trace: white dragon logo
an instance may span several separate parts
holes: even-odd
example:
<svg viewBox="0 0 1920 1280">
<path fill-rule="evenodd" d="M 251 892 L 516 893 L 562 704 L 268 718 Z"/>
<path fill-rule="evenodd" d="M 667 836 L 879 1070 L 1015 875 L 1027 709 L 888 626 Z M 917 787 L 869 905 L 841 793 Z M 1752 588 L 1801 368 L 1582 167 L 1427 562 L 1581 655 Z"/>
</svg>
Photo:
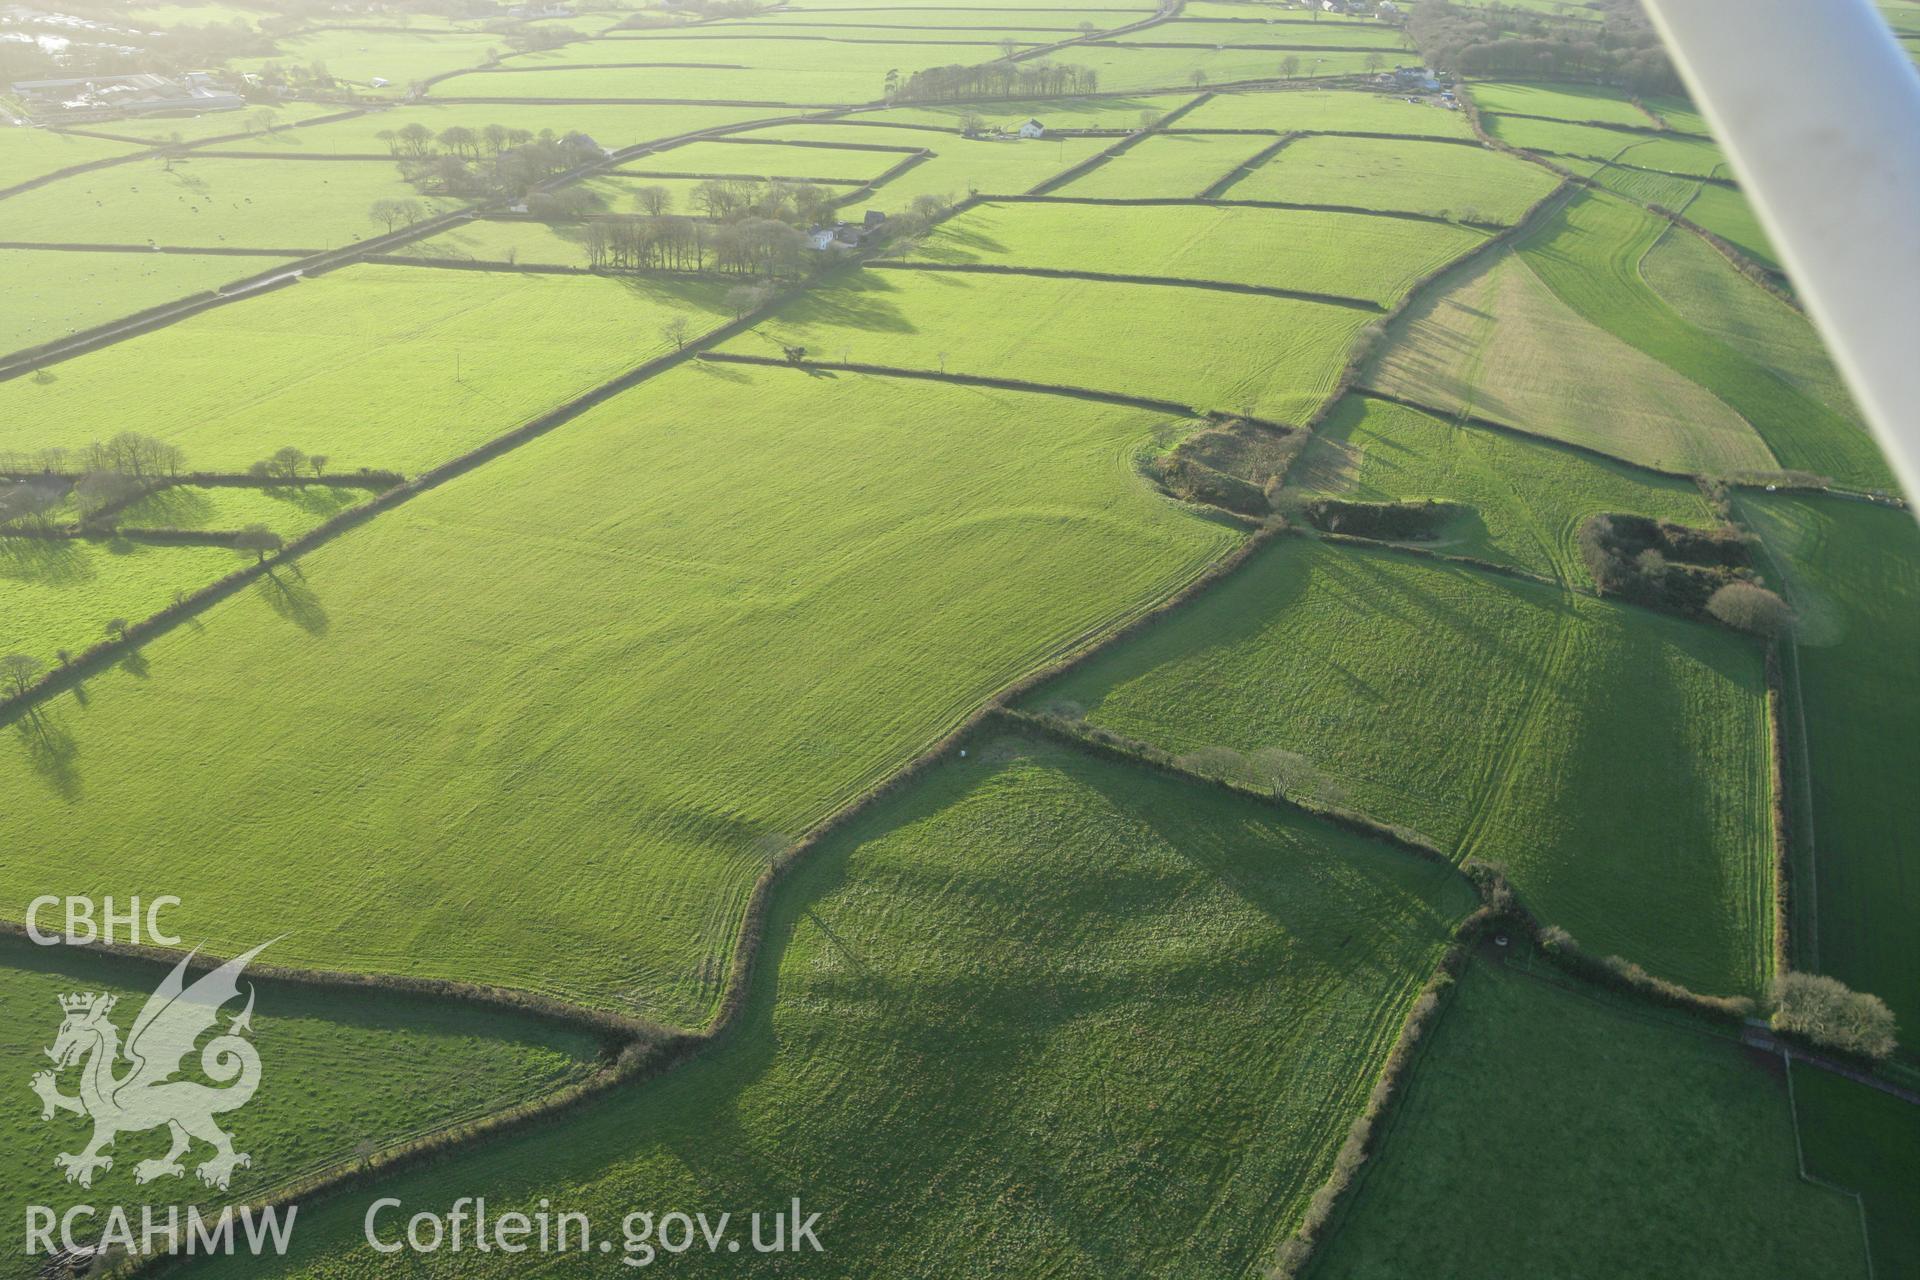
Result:
<svg viewBox="0 0 1920 1280">
<path fill-rule="evenodd" d="M 215 1123 L 215 1116 L 241 1109 L 254 1095 L 262 1075 L 259 1055 L 249 1040 L 254 999 L 250 984 L 245 1010 L 203 1048 L 200 1059 L 203 1074 L 225 1088 L 175 1078 L 199 1037 L 215 1025 L 221 1007 L 239 996 L 239 975 L 269 942 L 218 967 L 188 987 L 184 981 L 191 954 L 179 962 L 150 997 L 133 1024 L 123 1052 L 132 1067 L 123 1076 L 114 1074 L 122 1053 L 117 1027 L 108 1019 L 117 997 L 87 993 L 59 997 L 64 1019 L 53 1047 L 45 1051 L 56 1068 L 34 1074 L 30 1085 L 43 1102 L 42 1121 L 64 1110 L 92 1118 L 96 1129 L 84 1151 L 54 1157 L 68 1181 L 90 1188 L 96 1171 L 112 1170 L 112 1158 L 101 1153 L 120 1134 L 168 1126 L 173 1146 L 164 1157 L 144 1160 L 134 1167 L 139 1184 L 186 1172 L 180 1160 L 196 1138 L 215 1147 L 215 1154 L 195 1169 L 207 1186 L 227 1190 L 234 1169 L 251 1165 L 250 1156 L 234 1150 L 232 1137 Z M 60 1093 L 56 1074 L 82 1061 L 78 1097 Z"/>
</svg>

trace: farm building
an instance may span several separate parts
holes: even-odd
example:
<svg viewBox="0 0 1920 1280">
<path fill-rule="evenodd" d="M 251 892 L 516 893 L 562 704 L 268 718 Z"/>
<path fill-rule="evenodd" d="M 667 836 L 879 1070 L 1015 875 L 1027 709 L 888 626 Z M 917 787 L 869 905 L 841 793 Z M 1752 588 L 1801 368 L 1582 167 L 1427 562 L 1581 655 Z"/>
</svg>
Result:
<svg viewBox="0 0 1920 1280">
<path fill-rule="evenodd" d="M 1017 133 L 1022 139 L 1031 139 L 1043 137 L 1046 131 L 1045 126 L 1036 119 L 1031 118 L 1019 126 Z"/>
</svg>

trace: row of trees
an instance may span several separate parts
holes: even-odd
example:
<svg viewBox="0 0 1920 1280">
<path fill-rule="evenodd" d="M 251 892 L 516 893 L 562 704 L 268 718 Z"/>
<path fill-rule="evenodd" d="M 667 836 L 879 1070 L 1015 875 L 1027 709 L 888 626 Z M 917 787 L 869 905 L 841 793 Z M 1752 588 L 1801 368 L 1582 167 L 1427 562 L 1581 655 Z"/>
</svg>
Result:
<svg viewBox="0 0 1920 1280">
<path fill-rule="evenodd" d="M 983 64 L 942 66 L 914 72 L 902 79 L 897 70 L 886 73 L 885 94 L 888 100 L 900 102 L 957 101 L 976 99 L 1037 99 L 1094 93 L 1098 87 L 1098 73 L 1094 68 L 1046 61 L 1019 63 L 1004 58 Z"/>
<path fill-rule="evenodd" d="M 572 132 L 557 136 L 549 129 L 537 134 L 492 125 L 478 131 L 457 126 L 442 131 L 423 145 L 417 135 L 429 131 L 414 123 L 392 133 L 390 144 L 399 160 L 403 178 L 424 192 L 471 198 L 524 198 L 543 182 L 602 156 L 602 152 L 586 134 Z"/>
</svg>

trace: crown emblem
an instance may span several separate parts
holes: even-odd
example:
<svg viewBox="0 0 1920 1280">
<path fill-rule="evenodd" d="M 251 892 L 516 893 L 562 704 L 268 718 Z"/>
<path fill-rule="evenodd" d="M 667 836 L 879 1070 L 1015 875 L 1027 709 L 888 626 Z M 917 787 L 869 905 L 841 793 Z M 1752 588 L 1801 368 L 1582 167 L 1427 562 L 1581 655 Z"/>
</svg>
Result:
<svg viewBox="0 0 1920 1280">
<path fill-rule="evenodd" d="M 103 1013 L 110 1010 L 115 1002 L 115 997 L 87 992 L 61 996 L 59 1002 L 64 1012 L 70 1014 L 88 1013 L 97 1009 Z"/>
</svg>

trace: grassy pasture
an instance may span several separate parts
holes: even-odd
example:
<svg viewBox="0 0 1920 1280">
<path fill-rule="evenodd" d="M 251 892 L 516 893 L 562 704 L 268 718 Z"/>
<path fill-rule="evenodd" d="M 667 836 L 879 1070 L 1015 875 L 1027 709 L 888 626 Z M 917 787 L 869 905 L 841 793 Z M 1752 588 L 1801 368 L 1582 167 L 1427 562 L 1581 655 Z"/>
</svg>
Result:
<svg viewBox="0 0 1920 1280">
<path fill-rule="evenodd" d="M 1053 128 L 1092 129 L 1133 129 L 1143 111 L 1163 114 L 1193 100 L 1195 94 L 1190 89 L 1185 92 L 1024 101 L 957 104 L 923 104 L 861 112 L 847 119 L 958 129 L 966 116 L 979 115 L 991 123 L 1014 125 L 1036 116 Z"/>
<path fill-rule="evenodd" d="M 975 191 L 997 194 L 1022 194 L 1111 145 L 1114 139 L 1097 137 L 1049 138 L 1030 140 L 967 140 L 949 136 L 902 132 L 899 136 L 918 141 L 925 138 L 936 154 L 881 185 L 869 199 L 848 209 L 852 215 L 867 207 L 895 213 L 907 208 L 918 195 L 929 194 L 956 201 Z M 895 131 L 862 129 L 849 132 L 893 138 Z"/>
<path fill-rule="evenodd" d="M 1752 207 L 1740 191 L 1716 185 L 1704 185 L 1685 211 L 1688 218 L 1721 238 L 1730 242 L 1748 256 L 1765 265 L 1779 270 L 1778 258 Z"/>
<path fill-rule="evenodd" d="M 347 120 L 216 145 L 209 152 L 228 150 L 279 150 L 303 154 L 388 154 L 388 144 L 377 135 L 417 122 L 437 133 L 456 125 L 478 130 L 490 124 L 561 134 L 584 132 L 603 146 L 618 149 L 699 130 L 763 118 L 769 113 L 764 109 L 700 105 L 662 106 L 627 105 L 443 104 L 424 102 L 374 111 Z"/>
<path fill-rule="evenodd" d="M 1276 748 L 1302 755 L 1326 776 L 1322 797 L 1419 831 L 1449 854 L 1501 863 L 1529 906 L 1600 953 L 1617 953 L 1702 991 L 1752 993 L 1763 979 L 1769 938 L 1771 837 L 1767 806 L 1767 738 L 1760 651 L 1748 639 L 1665 615 L 1391 551 L 1336 546 L 1303 537 L 1282 539 L 1180 615 L 1102 654 L 1034 694 L 1034 705 L 1076 704 L 1091 722 L 1183 754 L 1217 746 L 1248 754 Z"/>
<path fill-rule="evenodd" d="M 324 29 L 278 39 L 274 56 L 233 59 L 230 65 L 239 71 L 256 72 L 271 64 L 324 65 L 331 74 L 355 85 L 360 91 L 395 98 L 404 95 L 412 82 L 484 64 L 491 52 L 507 54 L 511 48 L 500 34 L 483 32 L 427 32 Z M 371 80 L 378 78 L 391 82 L 383 88 L 372 88 Z"/>
<path fill-rule="evenodd" d="M 89 253 L 52 250 L 0 250 L 0 276 L 8 281 L 6 308 L 0 310 L 0 349 L 9 352 L 46 342 L 154 306 L 217 287 L 275 265 L 270 259 L 162 254 Z"/>
<path fill-rule="evenodd" d="M 1672 232 L 1661 237 L 1641 262 L 1641 275 L 1666 304 L 1686 322 L 1786 380 L 1833 411 L 1857 422 L 1860 417 L 1818 334 L 1804 315 L 1731 269 L 1716 250 L 1693 234 Z"/>
<path fill-rule="evenodd" d="M 1439 498 L 1473 508 L 1444 531 L 1436 549 L 1510 565 L 1582 585 L 1591 585 L 1576 542 L 1579 526 L 1591 515 L 1606 512 L 1634 513 L 1700 526 L 1713 524 L 1713 517 L 1693 483 L 1659 477 L 1551 445 L 1445 420 L 1388 402 L 1350 396 L 1323 425 L 1289 476 L 1293 486 L 1341 494 L 1364 502 Z"/>
<path fill-rule="evenodd" d="M 1656 95 L 1646 97 L 1642 99 L 1648 109 L 1665 121 L 1674 130 L 1706 136 L 1712 136 L 1712 130 L 1705 118 L 1687 99 L 1677 97 Z"/>
<path fill-rule="evenodd" d="M 1484 112 L 1542 117 L 1574 123 L 1602 122 L 1630 126 L 1651 131 L 1658 127 L 1652 117 L 1638 107 L 1621 91 L 1593 85 L 1489 82 L 1474 82 L 1468 89 L 1474 102 Z"/>
<path fill-rule="evenodd" d="M 1683 211 L 1704 185 L 1696 179 L 1672 175 L 1652 173 L 1608 164 L 1597 167 L 1592 176 L 1606 188 L 1640 204 L 1659 204 L 1673 211 Z"/>
<path fill-rule="evenodd" d="M 234 1173 L 230 1196 L 241 1199 L 306 1172 L 353 1159 L 362 1143 L 384 1148 L 402 1138 L 552 1090 L 582 1075 L 599 1051 L 591 1037 L 526 1020 L 515 1020 L 461 1003 L 369 991 L 337 992 L 259 981 L 252 1040 L 261 1056 L 263 1083 L 253 1103 L 221 1120 L 253 1164 Z M 132 1176 L 138 1161 L 166 1153 L 165 1129 L 123 1134 L 112 1148 L 113 1168 L 98 1175 L 90 1194 L 64 1183 L 52 1157 L 81 1149 L 90 1130 L 83 1119 L 64 1113 L 42 1123 L 40 1100 L 25 1087 L 30 1064 L 49 1066 L 40 1051 L 53 1043 L 61 1018 L 57 997 L 86 990 L 118 997 L 113 1019 L 124 1033 L 169 968 L 66 947 L 42 948 L 11 938 L 0 940 L 0 1049 L 20 1067 L 20 1080 L 0 1107 L 0 1135 L 12 1156 L 0 1178 L 0 1211 L 21 1222 L 28 1203 L 61 1206 L 85 1199 L 104 1214 L 109 1204 L 221 1203 L 229 1198 L 202 1186 L 192 1170 L 211 1150 L 196 1142 L 184 1181 L 162 1179 L 140 1187 Z M 17 1242 L 10 1242 L 0 1271 L 28 1275 Z M 78 1069 L 60 1075 L 62 1092 L 77 1093 Z M 190 1056 L 183 1078 L 200 1080 L 197 1054 Z"/>
<path fill-rule="evenodd" d="M 1363 75 L 1369 53 L 1307 50 L 1292 54 L 1284 51 L 1209 47 L 1164 49 L 1138 45 L 1103 44 L 1063 49 L 1054 60 L 1097 70 L 1102 91 L 1189 88 L 1196 72 L 1205 76 L 1204 84 L 1222 85 L 1281 77 L 1283 61 L 1291 56 L 1300 59 L 1299 78 Z"/>
<path fill-rule="evenodd" d="M 1470 966 L 1442 1018 L 1350 1208 L 1309 1274 L 1317 1280 L 1367 1280 L 1421 1273 L 1499 1278 L 1553 1276 L 1576 1280 L 1671 1272 L 1733 1280 L 1752 1275 L 1835 1276 L 1866 1273 L 1858 1215 L 1850 1198 L 1800 1179 L 1788 1100 L 1781 1076 L 1727 1041 L 1688 1024 L 1555 984 L 1553 979 L 1481 962 Z"/>
<path fill-rule="evenodd" d="M 243 132 L 253 135 L 249 140 L 231 145 L 256 149 L 272 145 L 286 137 L 299 136 L 307 131 L 295 127 L 303 121 L 338 113 L 347 109 L 339 104 L 283 101 L 250 103 L 243 110 L 212 112 L 191 116 L 154 116 L 115 120 L 98 126 L 100 132 L 147 139 L 155 143 L 167 142 L 177 133 L 185 142 Z M 273 132 L 266 132 L 257 118 L 262 112 L 271 113 Z"/>
<path fill-rule="evenodd" d="M 633 58 L 695 65 L 602 68 L 556 67 L 525 71 L 465 74 L 437 83 L 431 92 L 436 98 L 505 98 L 660 99 L 714 102 L 742 101 L 818 107 L 864 102 L 880 96 L 884 71 L 834 68 L 790 54 L 794 65 L 781 66 L 744 62 L 748 51 L 731 49 L 682 51 L 652 59 Z M 794 50 L 815 47 L 801 42 L 768 41 Z"/>
<path fill-rule="evenodd" d="M 538 990 L 671 1021 L 696 1022 L 710 1013 L 766 843 L 796 835 L 898 767 L 1003 686 L 1079 637 L 1164 598 L 1239 536 L 1156 497 L 1131 462 L 1164 425 L 1156 415 L 1080 401 L 870 378 L 814 378 L 789 370 L 694 365 L 663 376 L 331 543 L 141 650 L 145 681 L 115 670 L 46 708 L 34 728 L 0 734 L 9 795 L 0 838 L 16 855 L 0 873 L 5 902 L 44 882 L 183 896 L 179 925 L 222 951 L 286 931 L 286 962 L 453 977 Z M 343 864 L 342 843 L 378 852 Z M 305 880 L 327 892 L 282 893 Z M 217 863 L 188 855 L 218 845 Z"/>
<path fill-rule="evenodd" d="M 250 247 L 316 250 L 336 247 L 382 233 L 385 228 L 369 219 L 368 209 L 376 199 L 413 199 L 429 213 L 458 207 L 459 201 L 422 196 L 400 178 L 395 165 L 382 161 L 303 164 L 196 154 L 176 161 L 169 172 L 160 158 L 76 175 L 0 202 L 0 239 L 48 243 L 157 244 L 187 247 Z M 233 279 L 246 273 L 246 263 L 237 261 Z"/>
<path fill-rule="evenodd" d="M 1175 43 L 1207 48 L 1253 45 L 1280 46 L 1303 50 L 1373 48 L 1400 55 L 1407 49 L 1406 36 L 1396 27 L 1372 23 L 1302 22 L 1276 22 L 1257 25 L 1231 25 L 1206 22 L 1184 22 L 1175 20 L 1113 38 L 1116 43 L 1129 45 Z M 1071 52 L 1061 56 L 1071 61 Z"/>
<path fill-rule="evenodd" d="M 830 150 L 819 147 L 784 146 L 770 143 L 704 141 L 655 152 L 626 163 L 618 172 L 642 175 L 659 172 L 706 174 L 746 174 L 767 177 L 808 178 L 857 183 L 869 181 L 906 158 L 900 154 L 859 150 Z"/>
<path fill-rule="evenodd" d="M 1724 169 L 1725 158 L 1716 145 L 1708 141 L 1663 135 L 1634 142 L 1614 158 L 1619 162 L 1677 174 L 1705 177 Z"/>
<path fill-rule="evenodd" d="M 1311 136 L 1294 141 L 1227 191 L 1229 198 L 1277 200 L 1438 214 L 1511 224 L 1519 220 L 1530 207 L 1553 190 L 1559 178 L 1539 166 L 1496 151 L 1420 141 Z"/>
<path fill-rule="evenodd" d="M 834 10 L 811 7 L 726 21 L 726 30 L 754 29 L 862 33 L 927 31 L 961 33 L 974 30 L 1010 30 L 1061 39 L 1079 35 L 1079 23 L 1088 22 L 1103 30 L 1138 22 L 1144 15 L 1138 10 L 1116 9 L 1093 9 L 1070 11 L 1048 8 L 1034 12 L 946 7 L 919 9 L 892 6 Z"/>
<path fill-rule="evenodd" d="M 1538 278 L 1531 258 L 1504 249 L 1457 275 L 1445 290 L 1420 299 L 1390 329 L 1392 340 L 1369 377 L 1371 386 L 1444 410 L 1464 412 L 1602 451 L 1632 462 L 1673 470 L 1725 472 L 1772 468 L 1774 456 L 1742 417 L 1700 387 L 1571 309 Z M 1592 412 L 1596 403 L 1608 406 L 1604 415 Z"/>
<path fill-rule="evenodd" d="M 1551 154 L 1610 160 L 1642 140 L 1639 134 L 1568 123 L 1499 115 L 1490 112 L 1482 116 L 1483 126 L 1491 136 L 1512 146 Z"/>
<path fill-rule="evenodd" d="M 686 315 L 699 330 L 719 321 L 724 283 L 705 280 L 619 280 L 591 277 L 533 276 L 361 265 L 227 306 L 63 363 L 45 381 L 23 378 L 0 384 L 0 450 L 83 445 L 110 432 L 102 424 L 139 422 L 143 431 L 179 443 L 194 468 L 241 470 L 285 444 L 331 455 L 337 472 L 366 466 L 419 472 L 670 349 L 659 328 L 671 317 Z"/>
<path fill-rule="evenodd" d="M 629 173 L 608 173 L 589 178 L 575 185 L 598 199 L 600 210 L 631 215 L 637 212 L 636 196 L 643 188 L 658 187 L 668 191 L 670 212 L 703 217 L 696 194 L 705 178 L 668 178 Z M 822 184 L 830 195 L 851 197 L 860 184 L 847 183 Z M 584 234 L 584 228 L 562 224 L 554 229 L 555 236 L 577 242 Z M 559 261 L 569 265 L 582 265 L 585 259 L 578 253 Z"/>
<path fill-rule="evenodd" d="M 959 31 L 905 30 L 882 28 L 799 29 L 777 24 L 768 27 L 723 23 L 682 30 L 625 30 L 611 33 L 607 40 L 596 45 L 596 53 L 615 48 L 618 41 L 634 47 L 652 44 L 696 48 L 702 43 L 721 44 L 740 40 L 806 42 L 820 44 L 824 55 L 835 57 L 835 45 L 891 47 L 900 59 L 916 63 L 926 58 L 965 62 L 984 61 L 1000 56 L 1003 44 L 1009 40 L 1022 49 L 1059 41 L 1063 37 L 1049 33 L 1001 29 L 991 26 Z"/>
<path fill-rule="evenodd" d="M 1920 536 L 1907 513 L 1848 500 L 1742 494 L 1737 505 L 1743 520 L 1758 533 L 1803 623 L 1788 667 L 1799 689 L 1789 725 L 1798 753 L 1798 907 L 1818 915 L 1799 929 L 1797 963 L 1878 995 L 1894 1009 L 1906 1040 L 1920 1024 L 1920 938 L 1907 926 L 1920 906 L 1920 889 L 1910 871 L 1920 853 L 1920 812 L 1911 783 L 1916 755 L 1914 724 L 1920 716 Z"/>
<path fill-rule="evenodd" d="M 1350 90 L 1290 89 L 1283 91 L 1253 91 L 1219 94 L 1176 122 L 1175 128 L 1214 129 L 1343 130 L 1470 138 L 1471 131 L 1463 113 L 1406 101 L 1404 97 Z"/>
<path fill-rule="evenodd" d="M 1875 1274 L 1901 1276 L 1920 1274 L 1920 1109 L 1905 1101 L 1824 1071 L 1803 1066 L 1791 1069 L 1794 1107 L 1808 1172 L 1861 1193 Z"/>
<path fill-rule="evenodd" d="M 1834 477 L 1840 483 L 1865 488 L 1891 484 L 1885 462 L 1862 427 L 1800 390 L 1788 379 L 1683 320 L 1648 284 L 1640 265 L 1663 233 L 1671 234 L 1665 222 L 1609 194 L 1584 191 L 1520 241 L 1520 254 L 1553 292 L 1582 315 L 1712 393 L 1748 421 L 1782 466 Z"/>
<path fill-rule="evenodd" d="M 117 617 L 137 621 L 170 603 L 177 592 L 196 590 L 241 566 L 246 560 L 224 547 L 152 545 L 121 539 L 53 540 L 0 536 L 0 652 L 29 654 L 51 668 L 61 648 L 77 653 L 107 638 L 106 624 Z"/>
<path fill-rule="evenodd" d="M 1161 398 L 1199 408 L 1250 411 L 1271 419 L 1300 421 L 1330 393 L 1354 334 L 1372 318 L 1362 311 L 1288 299 L 1108 282 L 934 272 L 861 271 L 834 287 L 805 293 L 756 331 L 730 341 L 726 349 L 777 356 L 786 345 L 804 345 L 817 358 L 1003 376 Z"/>
<path fill-rule="evenodd" d="M 1193 206 L 1116 207 L 1045 203 L 996 205 L 989 202 L 947 221 L 928 239 L 921 256 L 939 262 L 999 261 L 1020 265 L 1244 282 L 1391 302 L 1418 279 L 1478 243 L 1483 234 L 1471 229 L 1365 215 L 1276 209 Z"/>
<path fill-rule="evenodd" d="M 501 70 L 471 72 L 435 84 L 433 97 L 552 97 L 770 101 L 800 104 L 860 103 L 880 98 L 888 69 L 906 72 L 928 66 L 986 61 L 999 55 L 992 46 L 941 46 L 926 44 L 862 44 L 753 37 L 705 38 L 668 33 L 637 37 L 608 37 L 505 63 Z"/>
<path fill-rule="evenodd" d="M 548 1196 L 616 1218 L 630 1204 L 779 1204 L 801 1196 L 837 1275 L 1253 1276 L 1315 1189 L 1450 927 L 1472 904 L 1462 884 L 1444 870 L 1278 810 L 1050 745 L 1003 738 L 936 770 L 820 850 L 777 899 L 747 1017 L 725 1047 L 639 1089 L 624 1090 L 562 1121 L 397 1180 L 385 1193 L 423 1204 L 481 1191 L 503 1209 Z M 304 1214 L 287 1273 L 360 1276 L 373 1261 L 360 1236 L 361 1196 Z M 423 1275 L 513 1275 L 512 1259 L 422 1257 Z M 697 1250 L 673 1261 L 701 1275 L 739 1274 L 740 1266 Z M 563 1275 L 605 1272 L 577 1256 L 555 1264 Z"/>
<path fill-rule="evenodd" d="M 1063 195 L 1130 198 L 1151 197 L 1191 198 L 1199 195 L 1273 144 L 1274 139 L 1263 135 L 1246 136 L 1183 134 L 1155 134 L 1056 191 Z"/>
<path fill-rule="evenodd" d="M 123 508 L 117 520 L 122 528 L 172 528 L 202 530 L 237 530 L 258 522 L 291 540 L 372 495 L 370 490 L 324 485 L 285 485 L 266 488 L 179 485 L 163 489 Z"/>
<path fill-rule="evenodd" d="M 408 256 L 468 260 L 585 267 L 587 223 L 551 223 L 527 220 L 472 220 L 433 237 L 406 246 Z M 590 185 L 606 199 L 609 208 L 622 213 L 635 213 L 631 193 L 644 183 L 627 184 L 618 180 L 597 180 Z M 690 192 L 695 183 L 661 182 L 662 187 L 679 188 L 674 204 L 675 212 L 690 211 Z"/>
<path fill-rule="evenodd" d="M 19 127 L 0 127 L 0 188 L 4 188 L 75 165 L 143 151 L 141 146 L 98 138 L 61 134 L 42 129 Z"/>
</svg>

